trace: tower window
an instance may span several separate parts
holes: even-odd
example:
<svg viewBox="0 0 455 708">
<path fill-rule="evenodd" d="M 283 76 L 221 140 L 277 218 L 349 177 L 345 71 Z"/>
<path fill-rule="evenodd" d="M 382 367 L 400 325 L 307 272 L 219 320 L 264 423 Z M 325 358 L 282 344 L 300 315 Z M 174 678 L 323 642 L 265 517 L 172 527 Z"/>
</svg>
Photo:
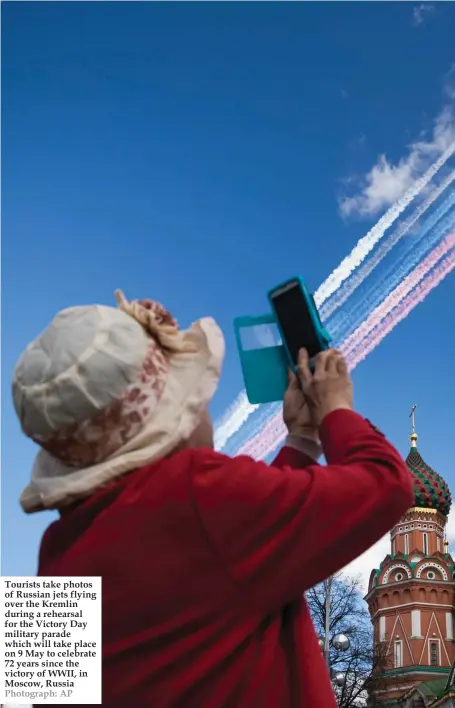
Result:
<svg viewBox="0 0 455 708">
<path fill-rule="evenodd" d="M 423 551 L 426 556 L 428 553 L 428 534 L 424 532 L 423 535 Z"/>
<path fill-rule="evenodd" d="M 438 643 L 436 642 L 430 642 L 430 665 L 433 666 L 438 666 L 439 664 L 439 653 L 438 648 L 439 650 Z"/>
<path fill-rule="evenodd" d="M 428 571 L 427 576 L 428 579 L 430 580 L 434 580 L 436 576 L 434 572 L 432 571 Z"/>
<path fill-rule="evenodd" d="M 399 641 L 395 641 L 394 646 L 394 664 L 395 668 L 400 668 L 403 666 L 402 647 L 402 642 L 400 639 Z"/>
<path fill-rule="evenodd" d="M 409 535 L 407 534 L 405 534 L 404 539 L 404 552 L 407 556 L 409 553 Z"/>
</svg>

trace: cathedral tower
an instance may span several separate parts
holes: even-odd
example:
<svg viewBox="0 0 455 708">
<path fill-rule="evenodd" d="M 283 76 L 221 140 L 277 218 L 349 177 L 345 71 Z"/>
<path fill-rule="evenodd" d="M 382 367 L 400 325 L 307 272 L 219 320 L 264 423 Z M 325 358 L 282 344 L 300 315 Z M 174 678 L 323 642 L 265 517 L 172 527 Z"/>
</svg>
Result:
<svg viewBox="0 0 455 708">
<path fill-rule="evenodd" d="M 387 668 L 376 696 L 386 706 L 400 705 L 399 699 L 414 686 L 424 681 L 447 677 L 455 658 L 454 628 L 455 570 L 445 537 L 445 529 L 451 504 L 450 492 L 443 478 L 424 462 L 417 448 L 418 437 L 414 425 L 415 406 L 411 412 L 412 422 L 411 447 L 406 463 L 414 478 L 414 504 L 392 530 L 390 535 L 391 549 L 379 568 L 371 573 L 367 600 L 373 624 L 375 641 L 387 656 Z"/>
</svg>

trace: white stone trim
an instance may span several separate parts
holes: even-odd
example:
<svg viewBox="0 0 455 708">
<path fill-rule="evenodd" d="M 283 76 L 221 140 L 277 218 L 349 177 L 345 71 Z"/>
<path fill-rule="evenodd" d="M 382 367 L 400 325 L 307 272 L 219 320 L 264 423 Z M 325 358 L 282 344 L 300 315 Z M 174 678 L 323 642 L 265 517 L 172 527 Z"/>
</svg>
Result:
<svg viewBox="0 0 455 708">
<path fill-rule="evenodd" d="M 379 619 L 379 641 L 382 642 L 385 640 L 386 636 L 386 619 L 385 615 L 381 615 Z"/>
<path fill-rule="evenodd" d="M 453 635 L 453 615 L 451 610 L 450 612 L 446 612 L 446 636 L 447 640 L 453 640 L 454 636 Z"/>
<path fill-rule="evenodd" d="M 394 669 L 403 668 L 404 661 L 403 656 L 403 642 L 400 638 L 400 640 L 395 640 L 394 643 Z M 397 661 L 397 654 L 399 654 L 399 661 Z"/>
<path fill-rule="evenodd" d="M 440 639 L 443 640 L 443 636 L 437 618 L 436 614 L 433 612 L 430 619 L 425 637 L 422 648 L 422 651 L 419 660 L 419 665 L 422 665 L 423 654 L 424 654 L 426 644 L 428 653 L 429 651 L 429 642 L 434 640 L 435 638 L 429 636 L 433 620 L 436 626 Z M 452 662 L 450 660 L 444 641 L 442 641 L 440 645 L 442 644 L 447 661 L 447 666 L 451 666 Z M 440 661 L 442 664 L 442 655 L 440 651 Z"/>
<path fill-rule="evenodd" d="M 413 602 L 400 604 L 386 607 L 382 608 L 378 608 L 371 618 L 373 620 L 382 613 L 393 612 L 397 609 L 415 606 L 420 606 L 440 608 L 452 609 L 452 604 L 442 603 L 438 603 L 426 602 L 418 600 Z"/>
<path fill-rule="evenodd" d="M 421 609 L 412 609 L 411 612 L 411 624 L 412 628 L 411 631 L 412 637 L 419 638 L 421 637 Z"/>
<path fill-rule="evenodd" d="M 382 584 L 387 584 L 389 577 L 392 572 L 393 571 L 397 569 L 401 569 L 405 571 L 409 580 L 412 576 L 411 571 L 408 566 L 403 563 L 395 563 L 387 569 L 382 579 Z"/>
<path fill-rule="evenodd" d="M 433 561 L 428 561 L 420 565 L 416 573 L 416 578 L 420 578 L 422 573 L 424 569 L 431 568 L 437 569 L 441 574 L 444 580 L 448 581 L 448 574 L 445 568 L 440 564 Z"/>
<path fill-rule="evenodd" d="M 401 629 L 401 636 L 400 641 L 404 640 L 406 642 L 411 660 L 411 665 L 414 665 L 414 658 L 411 645 L 406 634 L 403 624 L 401 616 L 398 612 L 397 614 L 396 612 L 395 619 L 388 646 L 388 654 L 391 650 L 392 642 L 396 641 L 396 628 L 398 624 Z M 402 653 L 402 659 L 403 657 L 403 651 Z"/>
</svg>

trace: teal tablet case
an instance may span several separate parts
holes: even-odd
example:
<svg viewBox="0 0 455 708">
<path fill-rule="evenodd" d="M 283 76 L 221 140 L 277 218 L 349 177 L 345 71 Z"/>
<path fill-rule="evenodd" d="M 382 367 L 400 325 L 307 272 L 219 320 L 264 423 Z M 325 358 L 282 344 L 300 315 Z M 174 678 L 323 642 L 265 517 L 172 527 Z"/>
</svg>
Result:
<svg viewBox="0 0 455 708">
<path fill-rule="evenodd" d="M 250 403 L 258 404 L 281 401 L 287 388 L 288 374 L 288 369 L 292 366 L 288 353 L 283 345 L 280 330 L 273 314 L 266 315 L 238 317 L 234 319 L 234 326 L 235 334 L 247 396 Z M 328 348 L 331 339 L 321 322 L 312 295 L 308 292 L 305 282 L 299 277 L 300 282 L 309 306 L 310 312 L 314 320 L 322 349 Z M 272 292 L 268 294 L 269 300 Z"/>
<path fill-rule="evenodd" d="M 270 315 L 238 317 L 234 319 L 234 328 L 248 400 L 253 404 L 272 402 L 282 400 L 287 386 L 288 372 L 288 362 L 286 352 L 279 337 L 270 337 L 270 343 L 266 346 L 258 340 L 256 349 L 254 346 L 255 330 L 267 326 L 278 331 L 274 317 Z M 250 331 L 249 342 L 244 335 L 244 331 Z"/>
</svg>

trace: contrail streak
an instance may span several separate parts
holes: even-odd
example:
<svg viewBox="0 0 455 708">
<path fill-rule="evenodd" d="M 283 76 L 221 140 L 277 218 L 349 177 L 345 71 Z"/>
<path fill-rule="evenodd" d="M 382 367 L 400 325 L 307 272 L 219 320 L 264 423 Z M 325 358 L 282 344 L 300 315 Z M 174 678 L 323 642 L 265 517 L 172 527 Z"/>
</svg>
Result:
<svg viewBox="0 0 455 708">
<path fill-rule="evenodd" d="M 417 238 L 410 239 L 404 244 L 405 248 L 400 250 L 398 263 L 389 264 L 380 271 L 381 279 L 369 286 L 366 297 L 361 298 L 348 309 L 349 314 L 342 317 L 336 315 L 330 323 L 329 329 L 335 341 L 338 337 L 338 333 L 346 331 L 346 322 L 354 329 L 364 318 L 366 313 L 376 306 L 382 297 L 393 289 L 410 271 L 441 239 L 452 228 L 454 220 L 455 191 L 445 201 L 441 208 L 431 215 L 425 222 Z M 447 213 L 447 209 L 451 211 L 444 219 L 440 219 L 441 215 Z"/>
<path fill-rule="evenodd" d="M 228 439 L 222 451 L 227 455 L 235 454 L 238 448 L 244 444 L 251 438 L 262 431 L 267 422 L 281 410 L 282 401 L 260 405 L 257 411 L 249 419 L 247 424 L 243 426 L 233 435 Z"/>
<path fill-rule="evenodd" d="M 421 283 L 409 291 L 403 300 L 404 291 L 401 283 L 389 297 L 389 303 L 395 302 L 394 296 L 400 304 L 392 309 L 392 311 L 385 315 L 366 340 L 361 338 L 358 341 L 356 347 L 352 348 L 348 356 L 348 363 L 351 370 L 371 352 L 394 327 L 407 316 L 412 309 L 423 300 L 430 291 L 440 283 L 455 266 L 455 252 L 453 248 L 455 241 L 455 232 L 445 239 L 445 247 L 440 252 L 449 253 L 424 280 L 422 275 L 417 279 L 422 279 Z M 280 412 L 265 425 L 261 433 L 250 440 L 238 450 L 237 455 L 249 455 L 257 459 L 263 459 L 274 450 L 285 437 L 287 432 Z M 433 263 L 429 256 L 427 260 L 427 264 Z M 409 288 L 412 281 L 408 280 L 407 284 Z M 422 273 L 421 267 L 418 273 Z"/>
<path fill-rule="evenodd" d="M 351 252 L 322 284 L 315 294 L 315 302 L 318 307 L 349 277 L 352 272 L 364 259 L 388 229 L 413 200 L 427 185 L 455 151 L 455 141 L 444 152 L 429 168 L 422 177 L 414 182 L 401 198 L 389 209 L 372 229 L 359 241 Z"/>
<path fill-rule="evenodd" d="M 455 141 L 444 152 L 429 168 L 421 178 L 415 181 L 399 201 L 390 208 L 370 231 L 361 239 L 350 253 L 328 277 L 321 285 L 315 293 L 315 301 L 318 308 L 328 299 L 364 260 L 368 254 L 400 215 L 407 207 L 422 191 L 455 151 Z M 242 390 L 228 412 L 224 414 L 220 422 L 215 425 L 215 444 L 217 449 L 222 449 L 229 438 L 238 431 L 248 418 L 259 407 L 248 402 L 245 390 Z"/>
<path fill-rule="evenodd" d="M 455 180 L 455 170 L 453 170 L 442 182 L 439 186 L 432 191 L 428 198 L 419 205 L 410 217 L 397 227 L 384 242 L 380 244 L 378 248 L 374 254 L 356 270 L 355 274 L 344 283 L 333 295 L 329 300 L 324 303 L 320 311 L 320 315 L 324 319 L 328 318 L 333 312 L 339 308 L 382 260 L 403 236 L 405 236 L 427 210 Z M 455 197 L 453 194 L 451 203 L 448 199 L 443 208 L 441 215 L 447 211 L 454 202 Z"/>
<path fill-rule="evenodd" d="M 359 346 L 359 342 L 371 332 L 401 301 L 425 276 L 438 262 L 442 257 L 448 253 L 455 244 L 455 232 L 447 237 L 430 252 L 426 259 L 417 265 L 412 271 L 385 299 L 379 306 L 375 308 L 363 323 L 343 342 L 342 347 L 344 353 L 348 357 L 353 350 Z"/>
<path fill-rule="evenodd" d="M 250 415 L 258 408 L 258 404 L 251 404 L 248 400 L 246 391 L 242 390 L 231 405 L 224 414 L 220 420 L 215 423 L 215 428 L 214 443 L 216 449 L 222 449 L 228 440 L 241 426 Z"/>
<path fill-rule="evenodd" d="M 447 246 L 447 240 L 441 240 L 446 231 L 453 228 L 454 214 L 445 219 L 434 228 L 434 223 L 438 223 L 439 216 L 455 203 L 455 193 L 453 193 L 445 205 L 443 211 L 433 214 L 423 227 L 424 234 L 432 228 L 429 238 L 420 237 L 411 253 L 411 258 L 407 257 L 399 267 L 395 265 L 384 272 L 382 280 L 373 287 L 367 298 L 362 300 L 360 304 L 350 309 L 348 316 L 338 318 L 339 323 L 337 327 L 329 328 L 335 339 L 338 331 L 349 334 L 340 345 L 346 354 L 358 344 L 377 324 L 378 318 L 389 312 L 406 294 L 437 262 L 453 244 Z M 249 450 L 249 441 L 253 441 L 259 433 L 265 435 L 266 425 L 281 411 L 281 403 L 264 405 L 236 441 L 234 437 L 225 447 L 226 454 L 234 454 L 240 445 L 242 451 Z M 384 280 L 389 290 L 397 284 L 399 285 L 385 298 Z M 364 317 L 365 311 L 370 313 L 365 321 Z M 423 261 L 424 254 L 429 254 Z"/>
<path fill-rule="evenodd" d="M 373 287 L 366 300 L 362 300 L 360 304 L 351 308 L 348 315 L 334 329 L 330 328 L 331 333 L 336 337 L 337 332 L 343 330 L 344 334 L 351 330 L 351 334 L 340 345 L 344 351 L 348 352 L 357 345 L 361 337 L 366 336 L 376 325 L 379 312 L 388 312 L 392 307 L 391 303 L 393 298 L 403 298 L 407 291 L 406 287 L 419 273 L 422 278 L 444 254 L 447 249 L 447 245 L 445 241 L 438 245 L 445 232 L 453 227 L 454 214 L 438 223 L 439 216 L 447 210 L 447 202 L 443 211 L 439 210 L 428 219 L 423 228 L 424 235 L 432 228 L 429 238 L 419 238 L 411 253 L 411 259 L 407 258 L 398 268 L 394 266 L 383 274 L 383 279 Z M 249 454 L 249 446 L 253 444 L 259 433 L 265 436 L 270 420 L 280 413 L 281 404 L 277 403 L 261 407 L 261 410 L 237 441 L 234 439 L 225 451 L 229 454 L 234 454 L 240 445 L 242 451 Z M 384 295 L 384 279 L 389 289 L 397 283 L 401 288 L 395 288 L 390 295 L 376 306 L 376 302 Z M 455 192 L 451 196 L 450 207 L 455 203 Z M 363 314 L 365 310 L 370 313 L 367 319 L 363 320 Z M 424 254 L 428 254 L 428 259 L 422 261 Z M 371 307 L 375 308 L 371 314 Z M 355 329 L 357 322 L 359 326 Z M 433 228 L 436 222 L 437 226 Z M 417 267 L 416 271 L 412 270 Z"/>
<path fill-rule="evenodd" d="M 382 341 L 400 321 L 406 318 L 413 308 L 424 300 L 432 289 L 438 286 L 442 281 L 455 267 L 455 249 L 454 248 L 432 272 L 429 276 L 418 285 L 399 305 L 396 309 L 389 314 L 362 344 L 362 349 L 357 348 L 352 354 L 351 364 L 351 368 L 355 368 Z"/>
</svg>

